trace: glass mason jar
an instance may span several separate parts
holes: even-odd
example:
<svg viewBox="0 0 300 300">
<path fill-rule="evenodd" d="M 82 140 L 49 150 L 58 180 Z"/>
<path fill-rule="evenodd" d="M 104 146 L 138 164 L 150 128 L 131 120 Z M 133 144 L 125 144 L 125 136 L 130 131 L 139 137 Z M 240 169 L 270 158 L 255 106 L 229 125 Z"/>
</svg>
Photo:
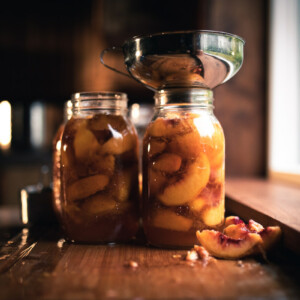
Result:
<svg viewBox="0 0 300 300">
<path fill-rule="evenodd" d="M 139 199 L 138 176 L 138 146 L 137 135 L 134 127 L 127 117 L 127 95 L 122 93 L 108 92 L 97 92 L 93 93 L 77 93 L 73 95 L 73 117 L 67 122 L 62 136 L 61 171 L 62 197 L 62 223 L 67 239 L 77 242 L 95 243 L 118 242 L 128 241 L 136 234 L 138 227 L 138 209 Z"/>
<path fill-rule="evenodd" d="M 158 91 L 155 96 L 155 115 L 147 129 L 143 142 L 143 225 L 148 242 L 154 246 L 165 247 L 192 247 L 196 241 L 196 231 L 208 228 L 220 229 L 224 221 L 224 158 L 225 144 L 223 130 L 213 113 L 213 94 L 211 90 L 201 89 L 172 89 Z"/>
<path fill-rule="evenodd" d="M 53 162 L 52 167 L 52 171 L 53 177 L 52 175 L 53 185 L 53 208 L 56 215 L 59 221 L 61 218 L 62 211 L 61 190 L 61 142 L 62 136 L 66 122 L 71 118 L 72 114 L 72 104 L 71 99 L 65 103 L 64 108 L 64 118 L 63 122 L 58 129 L 52 143 L 52 151 L 53 155 L 52 160 Z"/>
</svg>

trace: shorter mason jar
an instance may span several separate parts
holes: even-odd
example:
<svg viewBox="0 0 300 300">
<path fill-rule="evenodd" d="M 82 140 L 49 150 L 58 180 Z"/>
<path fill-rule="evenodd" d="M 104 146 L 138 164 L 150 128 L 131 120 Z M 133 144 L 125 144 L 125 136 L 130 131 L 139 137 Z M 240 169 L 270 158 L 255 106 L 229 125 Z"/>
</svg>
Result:
<svg viewBox="0 0 300 300">
<path fill-rule="evenodd" d="M 181 248 L 193 246 L 196 242 L 196 231 L 209 228 L 220 229 L 224 221 L 224 160 L 225 142 L 222 127 L 213 113 L 213 94 L 211 90 L 201 89 L 182 89 L 159 90 L 155 96 L 155 115 L 148 127 L 143 142 L 143 224 L 146 237 L 149 243 L 155 246 Z"/>
<path fill-rule="evenodd" d="M 134 237 L 138 229 L 138 212 L 139 198 L 138 175 L 138 143 L 136 131 L 134 127 L 127 117 L 127 94 L 115 92 L 96 92 L 94 93 L 77 93 L 72 96 L 73 110 L 73 115 L 66 125 L 62 136 L 61 167 L 62 214 L 61 221 L 67 239 L 75 242 L 92 243 L 122 242 L 127 241 Z"/>
<path fill-rule="evenodd" d="M 61 189 L 61 148 L 62 136 L 66 122 L 72 117 L 72 101 L 68 100 L 64 105 L 64 113 L 63 111 L 64 118 L 63 122 L 58 129 L 52 143 L 52 154 L 53 152 L 52 161 L 52 171 L 53 199 L 52 204 L 55 214 L 60 222 L 62 212 Z"/>
</svg>

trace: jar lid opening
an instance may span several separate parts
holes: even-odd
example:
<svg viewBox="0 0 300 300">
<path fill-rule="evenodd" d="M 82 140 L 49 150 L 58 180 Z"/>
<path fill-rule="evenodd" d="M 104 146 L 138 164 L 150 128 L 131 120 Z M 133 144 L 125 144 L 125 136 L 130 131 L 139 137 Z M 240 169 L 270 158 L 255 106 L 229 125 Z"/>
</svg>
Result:
<svg viewBox="0 0 300 300">
<path fill-rule="evenodd" d="M 77 111 L 80 110 L 84 110 L 107 109 L 127 109 L 127 105 L 128 99 L 126 93 L 105 91 L 103 92 L 82 92 L 74 93 L 72 96 L 73 110 Z"/>
</svg>

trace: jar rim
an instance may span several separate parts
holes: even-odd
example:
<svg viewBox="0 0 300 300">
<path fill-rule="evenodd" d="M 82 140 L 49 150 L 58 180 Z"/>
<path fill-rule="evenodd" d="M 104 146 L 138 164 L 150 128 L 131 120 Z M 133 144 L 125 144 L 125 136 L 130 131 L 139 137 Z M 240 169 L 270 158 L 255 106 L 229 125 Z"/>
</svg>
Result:
<svg viewBox="0 0 300 300">
<path fill-rule="evenodd" d="M 128 99 L 127 94 L 122 92 L 108 91 L 94 91 L 92 92 L 77 92 L 72 94 L 72 101 L 97 100 L 122 100 L 127 101 Z"/>
<path fill-rule="evenodd" d="M 94 110 L 104 110 L 108 109 L 109 110 L 113 109 L 122 110 L 127 110 L 127 105 L 128 99 L 126 93 L 110 91 L 103 91 L 97 92 L 78 92 L 73 94 L 72 96 L 73 112 L 87 111 Z"/>
</svg>

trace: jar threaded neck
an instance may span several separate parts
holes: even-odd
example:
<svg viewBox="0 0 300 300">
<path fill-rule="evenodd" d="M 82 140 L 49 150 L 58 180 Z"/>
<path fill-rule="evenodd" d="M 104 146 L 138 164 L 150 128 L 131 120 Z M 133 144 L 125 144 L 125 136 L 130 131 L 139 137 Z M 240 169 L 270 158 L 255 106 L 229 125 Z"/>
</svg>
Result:
<svg viewBox="0 0 300 300">
<path fill-rule="evenodd" d="M 119 92 L 82 92 L 78 93 L 74 93 L 72 96 L 72 104 L 73 112 L 78 112 L 83 111 L 104 109 L 105 110 L 111 110 L 109 109 L 118 110 L 126 110 L 128 101 L 127 94 Z"/>
<path fill-rule="evenodd" d="M 181 106 L 212 106 L 213 102 L 213 91 L 209 89 L 203 89 L 195 88 L 193 89 L 180 88 L 176 89 L 170 89 L 160 90 L 156 92 L 154 97 L 155 101 L 155 107 L 160 107 Z"/>
</svg>

